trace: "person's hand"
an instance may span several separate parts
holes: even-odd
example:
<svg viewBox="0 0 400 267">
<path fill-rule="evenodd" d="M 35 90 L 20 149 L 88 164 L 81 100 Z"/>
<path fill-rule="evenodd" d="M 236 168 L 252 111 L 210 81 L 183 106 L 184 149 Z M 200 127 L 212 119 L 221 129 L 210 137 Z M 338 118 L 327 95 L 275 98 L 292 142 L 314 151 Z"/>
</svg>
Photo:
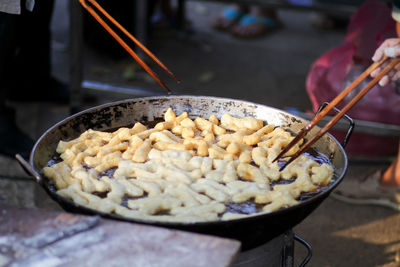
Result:
<svg viewBox="0 0 400 267">
<path fill-rule="evenodd" d="M 382 59 L 384 55 L 385 55 L 392 58 L 400 56 L 400 39 L 398 38 L 392 38 L 384 41 L 381 45 L 375 52 L 372 58 L 373 61 L 376 62 Z M 383 78 L 379 81 L 379 85 L 384 86 L 392 82 L 400 79 L 400 66 L 398 65 L 386 75 L 382 77 Z M 371 77 L 375 78 L 379 73 L 387 64 L 386 62 L 372 72 L 371 73 Z"/>
</svg>

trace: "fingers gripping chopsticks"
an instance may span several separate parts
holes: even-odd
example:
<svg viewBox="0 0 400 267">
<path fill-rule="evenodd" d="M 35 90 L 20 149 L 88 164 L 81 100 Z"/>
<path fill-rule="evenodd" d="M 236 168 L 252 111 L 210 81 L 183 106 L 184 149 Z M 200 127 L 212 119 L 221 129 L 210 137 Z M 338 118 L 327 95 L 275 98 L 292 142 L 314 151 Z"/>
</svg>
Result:
<svg viewBox="0 0 400 267">
<path fill-rule="evenodd" d="M 106 18 L 112 23 L 123 33 L 138 46 L 152 59 L 163 69 L 172 77 L 178 82 L 180 81 L 161 61 L 142 44 L 134 37 L 107 12 L 94 0 L 87 0 L 90 4 L 90 5 L 86 3 L 86 0 L 79 0 L 80 4 L 95 18 L 120 45 L 141 65 L 169 94 L 171 91 L 160 79 L 154 72 L 122 39 L 103 19 L 93 8 L 93 7 L 100 11 L 105 18 Z"/>
</svg>

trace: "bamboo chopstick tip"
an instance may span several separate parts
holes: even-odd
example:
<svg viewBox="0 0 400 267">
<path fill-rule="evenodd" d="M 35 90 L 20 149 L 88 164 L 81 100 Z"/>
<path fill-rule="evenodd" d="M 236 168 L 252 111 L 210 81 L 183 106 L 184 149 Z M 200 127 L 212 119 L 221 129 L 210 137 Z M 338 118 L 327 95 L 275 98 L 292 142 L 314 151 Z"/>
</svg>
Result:
<svg viewBox="0 0 400 267">
<path fill-rule="evenodd" d="M 279 172 L 281 172 L 286 168 L 287 164 L 284 164 L 279 170 Z"/>
<path fill-rule="evenodd" d="M 172 73 L 171 74 L 171 75 L 173 78 L 177 83 L 181 83 L 181 81 L 177 76 Z"/>
</svg>

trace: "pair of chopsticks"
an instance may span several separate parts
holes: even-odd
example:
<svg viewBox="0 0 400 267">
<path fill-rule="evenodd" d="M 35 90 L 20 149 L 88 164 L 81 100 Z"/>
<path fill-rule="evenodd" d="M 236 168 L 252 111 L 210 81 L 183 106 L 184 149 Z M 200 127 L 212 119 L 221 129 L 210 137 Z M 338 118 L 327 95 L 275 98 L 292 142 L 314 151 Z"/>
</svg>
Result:
<svg viewBox="0 0 400 267">
<path fill-rule="evenodd" d="M 291 158 L 279 169 L 281 171 L 303 153 L 337 123 L 345 114 L 349 110 L 372 88 L 380 81 L 382 77 L 390 71 L 400 62 L 400 58 L 389 58 L 385 55 L 381 60 L 372 64 L 355 80 L 337 96 L 310 121 L 307 125 L 303 127 L 295 137 L 280 153 L 273 161 L 274 162 L 286 156 L 283 156 L 310 131 L 315 125 L 345 97 L 359 85 L 364 80 L 369 76 L 371 72 L 388 60 L 390 61 L 387 66 L 359 92 L 353 99 L 322 128 L 310 139 L 304 144 L 300 148 L 295 154 L 288 156 Z"/>
<path fill-rule="evenodd" d="M 122 26 L 108 13 L 94 0 L 87 0 L 92 6 L 88 5 L 85 0 L 79 0 L 80 4 L 94 17 L 123 48 L 144 68 L 169 94 L 171 91 L 159 78 L 143 60 L 119 37 L 116 33 L 96 12 L 92 7 L 93 6 L 98 10 L 110 21 L 120 30 L 127 36 L 137 45 L 151 58 L 163 69 L 172 77 L 178 82 L 180 81 L 161 61 L 142 44 L 134 37 Z"/>
</svg>

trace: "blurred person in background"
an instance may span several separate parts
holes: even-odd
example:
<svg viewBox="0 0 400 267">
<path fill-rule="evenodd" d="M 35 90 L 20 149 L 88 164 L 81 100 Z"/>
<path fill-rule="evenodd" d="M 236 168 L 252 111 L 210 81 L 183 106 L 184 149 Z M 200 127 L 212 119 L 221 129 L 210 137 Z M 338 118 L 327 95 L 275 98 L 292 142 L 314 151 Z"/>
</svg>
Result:
<svg viewBox="0 0 400 267">
<path fill-rule="evenodd" d="M 383 186 L 400 188 L 400 141 L 398 153 L 396 158 L 391 165 L 386 171 L 380 178 L 380 184 Z M 400 57 L 400 38 L 393 38 L 389 39 L 386 39 L 382 44 L 376 51 L 371 59 L 375 62 L 380 61 L 383 57 L 385 55 L 392 58 Z M 400 81 L 400 66 L 398 65 L 390 72 L 381 79 L 379 83 L 380 86 L 384 86 L 392 82 Z M 395 11 L 393 16 L 399 24 L 400 22 L 400 9 L 394 7 Z M 384 67 L 384 65 L 371 72 L 371 77 L 375 78 Z M 398 6 L 400 7 L 400 1 L 397 1 Z M 400 204 L 400 194 L 398 200 Z M 398 93 L 399 93 L 398 87 L 397 89 Z"/>
<path fill-rule="evenodd" d="M 7 105 L 7 101 L 20 102 L 47 101 L 66 104 L 70 101 L 68 87 L 51 76 L 50 24 L 54 4 L 54 0 L 42 0 L 38 1 L 30 0 L 1 0 L 0 5 L 0 154 L 13 157 L 17 152 L 27 159 L 34 143 L 30 136 L 20 130 L 16 123 L 16 110 Z"/>
<path fill-rule="evenodd" d="M 345 186 L 339 187 L 335 194 L 341 199 L 350 203 L 359 204 L 375 204 L 391 208 L 400 212 L 400 141 L 397 146 L 397 156 L 387 169 L 374 171 L 372 174 L 366 176 L 361 179 L 349 179 Z M 375 51 L 372 57 L 373 62 L 380 61 L 385 55 L 390 58 L 400 57 L 400 38 L 387 38 L 381 43 Z M 399 83 L 395 83 L 400 81 L 400 63 L 379 81 L 380 90 L 387 90 L 387 85 L 394 84 L 392 88 L 396 91 L 395 95 L 400 99 Z M 397 36 L 400 36 L 400 0 L 394 0 L 392 3 L 392 17 L 396 23 Z M 371 77 L 375 78 L 388 63 L 385 63 L 371 73 Z"/>
</svg>

